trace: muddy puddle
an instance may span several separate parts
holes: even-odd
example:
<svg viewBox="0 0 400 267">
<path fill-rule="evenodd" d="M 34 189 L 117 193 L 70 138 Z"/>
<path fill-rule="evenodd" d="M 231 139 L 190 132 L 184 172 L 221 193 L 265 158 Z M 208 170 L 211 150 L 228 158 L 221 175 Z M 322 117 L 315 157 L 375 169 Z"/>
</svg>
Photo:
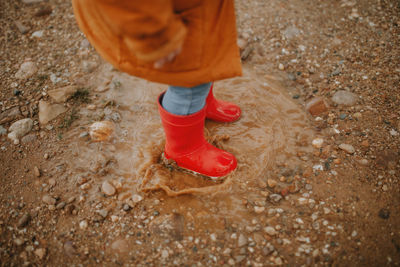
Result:
<svg viewBox="0 0 400 267">
<path fill-rule="evenodd" d="M 298 104 L 294 103 L 280 86 L 278 81 L 270 77 L 261 77 L 246 69 L 243 77 L 217 82 L 214 87 L 217 98 L 237 103 L 242 109 L 242 117 L 236 122 L 228 124 L 206 121 L 205 132 L 207 138 L 217 146 L 234 154 L 238 160 L 238 169 L 221 183 L 198 177 L 164 166 L 161 161 L 164 139 L 156 101 L 158 95 L 165 90 L 166 86 L 148 82 L 116 71 L 107 65 L 103 65 L 100 70 L 87 80 L 87 85 L 94 90 L 95 100 L 80 111 L 79 126 L 73 128 L 66 136 L 74 156 L 69 164 L 74 169 L 70 183 L 75 186 L 80 177 L 84 177 L 92 186 L 80 190 L 90 203 L 103 202 L 104 196 L 101 191 L 101 185 L 106 180 L 116 188 L 117 192 L 114 196 L 106 198 L 105 206 L 112 208 L 123 203 L 135 205 L 131 195 L 144 197 L 142 202 L 164 214 L 179 213 L 199 227 L 213 225 L 213 229 L 223 229 L 226 221 L 230 220 L 239 223 L 249 220 L 249 214 L 254 213 L 253 206 L 268 206 L 271 195 L 284 195 L 299 190 L 297 183 L 305 167 L 297 155 L 313 150 L 309 145 L 314 134 L 308 127 L 306 114 Z M 113 132 L 107 140 L 100 142 L 93 142 L 88 135 L 89 128 L 92 122 L 106 120 L 113 122 Z M 270 177 L 278 183 L 272 187 L 267 183 Z"/>
</svg>

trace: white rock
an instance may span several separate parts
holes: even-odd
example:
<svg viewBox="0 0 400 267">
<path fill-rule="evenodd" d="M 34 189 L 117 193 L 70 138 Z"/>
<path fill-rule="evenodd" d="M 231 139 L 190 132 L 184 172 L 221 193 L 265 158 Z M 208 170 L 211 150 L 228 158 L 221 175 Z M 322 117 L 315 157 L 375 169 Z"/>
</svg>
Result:
<svg viewBox="0 0 400 267">
<path fill-rule="evenodd" d="M 112 196 L 116 193 L 116 189 L 107 181 L 104 181 L 102 185 L 102 189 L 103 193 L 107 195 L 108 196 Z"/>
<path fill-rule="evenodd" d="M 328 214 L 332 211 L 328 208 L 325 207 L 323 208 L 324 214 Z"/>
<path fill-rule="evenodd" d="M 137 194 L 133 194 L 131 198 L 134 203 L 138 203 L 143 200 L 143 197 L 142 196 Z"/>
<path fill-rule="evenodd" d="M 88 222 L 85 220 L 83 220 L 79 223 L 79 227 L 82 229 L 86 229 L 88 226 Z"/>
<path fill-rule="evenodd" d="M 169 253 L 168 250 L 162 250 L 161 255 L 161 257 L 165 259 L 169 257 Z"/>
<path fill-rule="evenodd" d="M 358 96 L 353 93 L 343 90 L 338 90 L 332 97 L 332 101 L 336 103 L 337 104 L 348 105 L 352 105 L 356 103 Z"/>
<path fill-rule="evenodd" d="M 341 149 L 346 152 L 346 153 L 351 154 L 355 153 L 355 150 L 353 146 L 349 144 L 343 144 L 345 143 L 339 145 L 340 150 Z"/>
<path fill-rule="evenodd" d="M 67 111 L 67 108 L 60 104 L 50 104 L 50 103 L 43 100 L 42 99 L 39 103 L 39 122 L 42 124 L 46 124 L 61 114 Z"/>
<path fill-rule="evenodd" d="M 263 207 L 255 206 L 254 209 L 255 212 L 259 214 L 265 211 L 265 207 Z"/>
<path fill-rule="evenodd" d="M 20 79 L 26 79 L 34 75 L 37 71 L 37 69 L 36 64 L 30 61 L 25 61 L 27 62 L 22 63 L 20 67 L 20 68 L 15 75 L 15 78 Z"/>
<path fill-rule="evenodd" d="M 324 140 L 321 138 L 316 138 L 312 141 L 312 145 L 316 148 L 321 148 L 323 144 Z"/>
<path fill-rule="evenodd" d="M 38 30 L 40 31 L 36 31 L 32 33 L 31 37 L 38 38 L 39 38 L 43 37 L 44 31 L 42 30 Z"/>
<path fill-rule="evenodd" d="M 9 131 L 8 138 L 9 138 L 14 141 L 15 145 L 19 143 L 19 139 L 28 133 L 32 129 L 33 125 L 33 120 L 29 118 L 24 118 L 26 119 L 19 120 L 15 122 L 10 126 Z"/>
<path fill-rule="evenodd" d="M 297 200 L 299 205 L 304 205 L 308 204 L 308 199 L 306 198 L 301 197 Z"/>
<path fill-rule="evenodd" d="M 398 136 L 399 134 L 396 130 L 392 129 L 391 128 L 390 133 L 392 136 Z"/>
<path fill-rule="evenodd" d="M 268 226 L 264 228 L 264 230 L 268 235 L 273 236 L 277 234 L 277 232 L 273 227 L 269 226 Z"/>
</svg>

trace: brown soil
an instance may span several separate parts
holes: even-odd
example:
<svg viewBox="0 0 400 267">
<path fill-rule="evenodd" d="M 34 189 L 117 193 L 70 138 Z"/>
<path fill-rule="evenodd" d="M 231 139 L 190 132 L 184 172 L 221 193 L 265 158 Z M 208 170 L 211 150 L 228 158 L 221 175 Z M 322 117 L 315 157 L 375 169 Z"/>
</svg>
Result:
<svg viewBox="0 0 400 267">
<path fill-rule="evenodd" d="M 0 138 L 0 169 L 2 176 L 0 194 L 0 266 L 41 265 L 140 265 L 256 266 L 279 265 L 396 266 L 400 264 L 400 132 L 399 3 L 395 1 L 236 1 L 238 27 L 245 76 L 215 83 L 215 96 L 240 104 L 243 117 L 232 125 L 206 121 L 206 135 L 215 145 L 233 153 L 238 159 L 238 169 L 223 182 L 215 182 L 167 167 L 162 163 L 163 133 L 157 112 L 156 97 L 166 86 L 146 82 L 119 72 L 100 59 L 76 27 L 70 2 L 50 0 L 32 4 L 15 1 L 1 1 L 0 6 L 1 39 L 0 108 L 0 123 L 6 130 L 18 119 L 32 118 L 35 126 L 17 145 L 4 134 Z M 61 104 L 68 110 L 46 125 L 38 122 L 39 101 L 50 101 L 48 91 L 72 84 L 80 90 Z M 99 143 L 90 138 L 90 124 L 104 120 L 113 122 L 112 135 Z M 312 117 L 305 108 L 305 104 L 315 97 L 321 97 L 329 106 L 326 111 Z M 15 77 L 22 63 L 28 60 L 34 62 L 38 70 L 31 78 L 19 79 Z M 357 98 L 350 105 L 336 104 L 332 98 L 340 89 L 354 93 Z M 109 196 L 102 187 L 107 180 L 116 191 Z M 352 145 L 355 153 L 347 153 L 339 147 L 343 144 Z M 312 141 L 321 137 L 324 142 L 320 148 L 313 147 Z"/>
</svg>

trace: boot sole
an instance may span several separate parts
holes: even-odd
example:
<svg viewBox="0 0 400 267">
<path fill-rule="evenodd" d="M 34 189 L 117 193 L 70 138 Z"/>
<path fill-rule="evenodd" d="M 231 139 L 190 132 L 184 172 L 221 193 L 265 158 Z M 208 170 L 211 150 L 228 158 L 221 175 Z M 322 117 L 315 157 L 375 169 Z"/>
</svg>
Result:
<svg viewBox="0 0 400 267">
<path fill-rule="evenodd" d="M 165 153 L 162 153 L 161 158 L 162 162 L 167 168 L 172 169 L 170 168 L 180 171 L 193 175 L 200 178 L 209 179 L 215 182 L 221 181 L 225 180 L 227 176 L 231 175 L 235 170 L 224 176 L 218 177 L 214 177 L 205 175 L 179 166 L 177 164 L 174 160 L 171 159 L 167 159 L 164 154 Z"/>
</svg>

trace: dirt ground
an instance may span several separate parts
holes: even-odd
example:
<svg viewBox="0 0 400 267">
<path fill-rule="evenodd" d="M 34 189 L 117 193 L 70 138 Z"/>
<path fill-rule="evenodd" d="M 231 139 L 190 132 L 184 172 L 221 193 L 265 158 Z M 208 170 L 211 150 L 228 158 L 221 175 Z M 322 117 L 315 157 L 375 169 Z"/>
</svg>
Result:
<svg viewBox="0 0 400 267">
<path fill-rule="evenodd" d="M 238 160 L 238 169 L 224 181 L 217 183 L 181 172 L 161 162 L 164 137 L 157 111 L 156 98 L 166 88 L 119 72 L 99 57 L 76 26 L 70 2 L 59 0 L 0 1 L 0 67 L 0 174 L 0 266 L 122 266 L 154 266 L 167 265 L 202 266 L 400 266 L 400 48 L 400 2 L 379 0 L 341 1 L 261 1 L 236 1 L 238 31 L 244 71 L 244 76 L 214 83 L 216 97 L 237 103 L 243 109 L 242 119 L 229 125 L 206 121 L 206 135 L 212 143 L 234 154 Z M 110 125 L 111 135 L 96 143 L 91 124 L 105 121 Z"/>
</svg>

